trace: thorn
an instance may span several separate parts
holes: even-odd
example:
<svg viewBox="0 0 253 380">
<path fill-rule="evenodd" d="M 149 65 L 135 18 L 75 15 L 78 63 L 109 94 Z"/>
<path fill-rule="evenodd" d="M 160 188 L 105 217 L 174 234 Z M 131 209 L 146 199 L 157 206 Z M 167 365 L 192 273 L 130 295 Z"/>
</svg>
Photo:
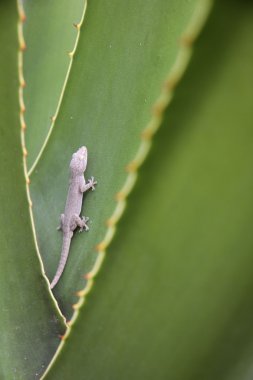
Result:
<svg viewBox="0 0 253 380">
<path fill-rule="evenodd" d="M 164 88 L 168 91 L 173 91 L 177 83 L 177 81 L 175 77 L 173 78 L 175 79 L 171 78 L 167 79 L 164 83 Z"/>
<path fill-rule="evenodd" d="M 76 29 L 80 30 L 80 25 L 81 27 L 80 23 L 73 23 L 73 25 Z"/>
<path fill-rule="evenodd" d="M 53 122 L 55 122 L 56 118 L 56 116 L 54 115 L 50 117 L 50 120 Z"/>
<path fill-rule="evenodd" d="M 21 128 L 23 130 L 27 129 L 26 128 L 26 124 L 24 123 L 22 123 Z"/>
<path fill-rule="evenodd" d="M 84 275 L 85 280 L 88 280 L 92 278 L 92 276 L 91 272 L 88 272 L 88 273 Z"/>
<path fill-rule="evenodd" d="M 132 172 L 136 172 L 136 171 L 138 167 L 137 163 L 134 161 L 130 162 L 126 167 L 126 171 L 130 173 Z"/>
<path fill-rule="evenodd" d="M 78 298 L 84 297 L 84 296 L 86 292 L 86 290 L 84 289 L 82 290 L 81 290 L 77 292 L 76 291 L 76 296 L 80 297 Z M 85 275 L 83 275 L 84 280 L 85 279 Z"/>
<path fill-rule="evenodd" d="M 68 54 L 71 59 L 74 55 L 74 51 L 72 51 L 68 53 Z"/>
<path fill-rule="evenodd" d="M 29 185 L 31 182 L 29 177 L 26 178 L 26 183 Z"/>
<path fill-rule="evenodd" d="M 25 157 L 29 154 L 28 153 L 25 147 L 23 147 L 23 154 Z"/>
<path fill-rule="evenodd" d="M 26 16 L 23 9 L 21 8 L 19 13 L 19 17 L 22 22 L 25 22 L 26 20 Z"/>
<path fill-rule="evenodd" d="M 20 84 L 22 88 L 25 88 L 26 87 L 26 83 L 23 79 Z"/>
<path fill-rule="evenodd" d="M 147 141 L 151 140 L 151 139 L 153 135 L 153 131 L 149 128 L 145 129 L 141 132 L 141 138 L 144 140 L 149 140 Z"/>
<path fill-rule="evenodd" d="M 24 113 L 26 109 L 25 106 L 21 106 L 21 111 L 20 109 L 21 113 Z"/>
<path fill-rule="evenodd" d="M 183 35 L 180 39 L 180 44 L 184 46 L 185 47 L 190 47 L 193 43 L 195 38 L 193 37 L 195 36 L 189 35 Z"/>
<path fill-rule="evenodd" d="M 75 311 L 76 310 L 78 309 L 78 304 L 73 304 L 72 307 Z"/>
<path fill-rule="evenodd" d="M 104 242 L 99 243 L 98 246 L 97 244 L 95 248 L 98 252 L 103 251 L 105 250 L 106 246 Z"/>
<path fill-rule="evenodd" d="M 60 340 L 64 340 L 65 339 L 65 335 L 61 335 L 59 334 L 58 336 Z"/>
<path fill-rule="evenodd" d="M 115 223 L 113 219 L 111 218 L 106 221 L 106 226 L 108 227 L 112 227 Z"/>
<path fill-rule="evenodd" d="M 24 42 L 20 44 L 20 50 L 22 51 L 26 50 L 26 44 Z"/>
<path fill-rule="evenodd" d="M 152 110 L 153 114 L 155 114 L 157 116 L 161 116 L 162 112 L 163 112 L 165 107 L 164 106 L 162 103 L 157 103 L 153 106 Z"/>
<path fill-rule="evenodd" d="M 32 209 L 33 203 L 32 205 L 32 201 L 29 201 L 29 205 Z"/>
<path fill-rule="evenodd" d="M 123 192 L 120 192 L 116 193 L 115 197 L 116 201 L 120 201 L 125 199 L 125 194 Z"/>
</svg>

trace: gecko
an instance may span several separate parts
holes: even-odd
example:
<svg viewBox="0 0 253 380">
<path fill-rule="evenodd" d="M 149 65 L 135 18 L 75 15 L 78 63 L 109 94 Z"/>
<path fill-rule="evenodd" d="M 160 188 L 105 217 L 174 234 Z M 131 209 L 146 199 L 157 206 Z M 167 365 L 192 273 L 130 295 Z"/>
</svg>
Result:
<svg viewBox="0 0 253 380">
<path fill-rule="evenodd" d="M 72 158 L 70 164 L 70 175 L 69 188 L 64 213 L 60 217 L 60 225 L 57 229 L 63 231 L 63 237 L 61 253 L 59 264 L 54 277 L 49 288 L 53 289 L 58 282 L 62 274 L 66 264 L 69 253 L 70 246 L 74 231 L 78 227 L 80 228 L 79 232 L 89 230 L 87 223 L 89 218 L 84 216 L 80 217 L 84 192 L 90 189 L 95 190 L 95 186 L 97 183 L 92 176 L 86 184 L 84 174 L 86 169 L 88 156 L 87 148 L 83 146 L 72 155 Z"/>
</svg>

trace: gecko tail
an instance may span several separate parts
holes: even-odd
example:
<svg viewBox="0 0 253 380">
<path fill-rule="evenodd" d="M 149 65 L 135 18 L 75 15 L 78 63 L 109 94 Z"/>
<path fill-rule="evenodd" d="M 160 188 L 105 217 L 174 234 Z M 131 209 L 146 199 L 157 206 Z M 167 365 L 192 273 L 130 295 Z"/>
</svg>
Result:
<svg viewBox="0 0 253 380">
<path fill-rule="evenodd" d="M 64 270 L 67 260 L 69 252 L 71 240 L 73 233 L 72 234 L 72 235 L 63 236 L 62 250 L 61 253 L 60 261 L 55 275 L 50 285 L 50 288 L 53 289 L 58 282 Z"/>
</svg>

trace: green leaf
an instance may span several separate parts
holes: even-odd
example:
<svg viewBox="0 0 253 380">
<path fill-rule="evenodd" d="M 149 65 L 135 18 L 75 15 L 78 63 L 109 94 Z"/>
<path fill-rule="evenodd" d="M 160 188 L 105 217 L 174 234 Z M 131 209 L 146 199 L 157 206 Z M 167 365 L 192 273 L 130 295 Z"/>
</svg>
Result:
<svg viewBox="0 0 253 380">
<path fill-rule="evenodd" d="M 22 163 L 22 155 L 20 147 L 20 129 L 18 117 L 17 39 L 17 16 L 14 2 L 0 2 L 0 43 L 2 50 L 0 57 L 1 70 L 0 75 L 0 101 L 1 105 L 0 122 L 0 175 L 1 179 L 0 194 L 1 203 L 0 218 L 0 242 L 1 246 L 0 265 L 0 292 L 1 308 L 0 319 L 1 328 L 0 343 L 1 348 L 0 373 L 1 379 L 35 379 L 44 371 L 52 357 L 59 343 L 59 334 L 63 334 L 65 328 L 61 317 L 54 302 L 49 295 L 46 282 L 42 275 L 39 261 L 35 248 L 28 209 Z"/>
<path fill-rule="evenodd" d="M 190 56 L 189 41 L 194 39 L 206 15 L 210 2 L 196 1 L 181 2 L 175 1 L 146 1 L 144 7 L 142 1 L 123 2 L 98 0 L 89 2 L 74 61 L 62 104 L 53 132 L 40 159 L 31 176 L 31 187 L 38 242 L 48 276 L 52 279 L 59 261 L 62 235 L 56 232 L 59 216 L 64 209 L 68 183 L 68 166 L 72 153 L 82 145 L 87 145 L 89 152 L 88 178 L 92 175 L 99 181 L 96 192 L 85 197 L 84 214 L 91 218 L 89 234 L 75 236 L 71 245 L 71 251 L 66 268 L 59 284 L 55 290 L 55 294 L 65 315 L 70 318 L 73 312 L 71 305 L 79 300 L 75 295 L 76 291 L 84 288 L 86 284 L 83 276 L 91 270 L 98 256 L 95 246 L 103 240 L 107 229 L 106 222 L 116 208 L 115 195 L 122 188 L 127 176 L 125 167 L 134 157 L 140 145 L 141 131 L 153 120 L 153 130 L 159 125 L 161 114 L 171 95 L 171 89 L 181 76 Z M 171 82 L 166 83 L 170 91 L 166 90 L 165 81 L 169 74 Z M 159 98 L 159 101 L 152 113 L 152 107 Z M 146 151 L 150 145 L 148 141 L 145 146 Z"/>
<path fill-rule="evenodd" d="M 253 184 L 252 74 L 253 58 L 252 42 L 253 34 L 253 2 L 224 1 L 217 3 L 207 27 L 198 43 L 190 69 L 176 93 L 174 102 L 168 109 L 164 123 L 155 141 L 152 152 L 141 172 L 137 187 L 130 200 L 128 210 L 121 223 L 116 238 L 108 250 L 108 255 L 91 294 L 58 359 L 46 378 L 55 380 L 69 378 L 75 369 L 75 379 L 125 379 L 244 380 L 251 378 L 253 346 L 252 331 L 253 307 L 252 301 L 253 285 L 252 276 L 253 258 L 252 254 Z"/>
<path fill-rule="evenodd" d="M 49 1 L 24 1 L 24 10 L 26 17 L 24 24 L 24 39 L 26 47 L 24 58 L 24 80 L 26 84 L 24 91 L 24 102 L 26 110 L 25 116 L 25 120 L 28 127 L 26 133 L 26 147 L 28 152 L 27 163 L 29 170 L 37 158 L 47 137 L 53 125 L 52 117 L 56 117 L 64 93 L 65 87 L 71 67 L 71 61 L 69 55 L 73 50 L 78 39 L 78 31 L 73 24 L 78 24 L 83 18 L 86 6 L 86 1 L 82 0 L 68 1 L 70 0 L 53 0 Z"/>
</svg>

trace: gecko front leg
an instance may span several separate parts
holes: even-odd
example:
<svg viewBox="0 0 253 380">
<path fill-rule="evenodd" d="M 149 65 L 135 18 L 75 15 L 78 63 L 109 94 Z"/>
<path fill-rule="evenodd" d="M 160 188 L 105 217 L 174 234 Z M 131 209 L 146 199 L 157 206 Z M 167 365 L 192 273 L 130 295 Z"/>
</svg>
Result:
<svg viewBox="0 0 253 380">
<path fill-rule="evenodd" d="M 91 177 L 91 179 L 89 179 L 87 184 L 86 184 L 84 179 L 82 183 L 80 186 L 80 191 L 83 193 L 90 189 L 91 188 L 93 192 L 95 190 L 95 186 L 97 183 L 98 182 L 94 180 L 94 177 Z"/>
</svg>

